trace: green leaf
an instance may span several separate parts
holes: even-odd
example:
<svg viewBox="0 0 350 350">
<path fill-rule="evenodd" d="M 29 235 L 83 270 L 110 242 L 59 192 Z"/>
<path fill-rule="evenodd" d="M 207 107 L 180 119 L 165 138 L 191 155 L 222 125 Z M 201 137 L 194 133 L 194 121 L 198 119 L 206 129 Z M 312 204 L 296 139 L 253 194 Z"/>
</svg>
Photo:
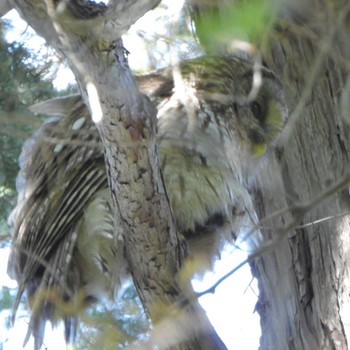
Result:
<svg viewBox="0 0 350 350">
<path fill-rule="evenodd" d="M 274 19 L 275 9 L 272 1 L 253 0 L 248 1 L 241 1 L 222 6 L 216 6 L 199 11 L 195 21 L 197 34 L 203 46 L 210 51 L 216 51 L 221 48 L 225 50 L 232 45 L 233 40 L 243 40 L 255 44 L 259 43 L 268 32 Z"/>
</svg>

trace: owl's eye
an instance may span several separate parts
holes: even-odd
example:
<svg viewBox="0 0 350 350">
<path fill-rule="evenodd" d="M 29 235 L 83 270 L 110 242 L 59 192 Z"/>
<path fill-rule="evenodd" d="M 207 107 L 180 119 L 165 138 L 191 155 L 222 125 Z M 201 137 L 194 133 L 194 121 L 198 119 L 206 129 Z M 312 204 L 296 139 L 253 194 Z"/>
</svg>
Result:
<svg viewBox="0 0 350 350">
<path fill-rule="evenodd" d="M 266 111 L 261 104 L 256 101 L 252 101 L 250 105 L 250 108 L 255 118 L 261 123 L 262 123 L 265 121 L 266 115 Z"/>
</svg>

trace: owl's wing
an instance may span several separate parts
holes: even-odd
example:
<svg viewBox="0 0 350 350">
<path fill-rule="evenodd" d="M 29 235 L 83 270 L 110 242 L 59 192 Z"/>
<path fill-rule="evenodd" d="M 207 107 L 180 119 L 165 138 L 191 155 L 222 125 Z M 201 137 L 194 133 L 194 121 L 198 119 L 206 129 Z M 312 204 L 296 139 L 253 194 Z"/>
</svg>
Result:
<svg viewBox="0 0 350 350">
<path fill-rule="evenodd" d="M 13 232 L 13 243 L 8 266 L 9 275 L 18 280 L 19 286 L 14 310 L 17 309 L 22 294 L 26 291 L 27 301 L 32 310 L 29 330 L 34 334 L 36 350 L 40 348 L 47 319 L 55 323 L 64 304 L 75 301 L 82 291 L 82 304 L 98 298 L 100 291 L 95 291 L 90 282 L 93 272 L 102 289 L 109 289 L 101 293 L 111 294 L 110 290 L 120 284 L 119 278 L 125 269 L 124 260 L 115 257 L 122 254 L 123 246 L 120 237 L 116 237 L 111 197 L 109 192 L 101 144 L 98 133 L 80 97 L 73 96 L 63 104 L 57 101 L 53 102 L 55 113 L 65 115 L 52 117 L 24 144 L 20 160 L 20 170 L 17 180 L 18 202 L 9 219 Z M 66 312 L 65 320 L 67 340 L 71 339 L 76 323 L 75 312 Z M 103 230 L 99 240 L 82 240 L 78 236 L 86 237 Z M 52 101 L 40 105 L 41 111 L 52 105 Z M 88 267 L 84 259 L 84 254 L 89 254 L 91 263 Z M 69 114 L 60 109 L 60 105 L 68 105 Z"/>
</svg>

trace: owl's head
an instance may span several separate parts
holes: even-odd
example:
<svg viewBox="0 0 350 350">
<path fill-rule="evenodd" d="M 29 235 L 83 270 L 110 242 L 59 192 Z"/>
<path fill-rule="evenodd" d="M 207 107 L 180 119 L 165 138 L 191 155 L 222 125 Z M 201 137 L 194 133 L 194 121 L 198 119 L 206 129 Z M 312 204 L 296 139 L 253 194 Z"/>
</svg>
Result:
<svg viewBox="0 0 350 350">
<path fill-rule="evenodd" d="M 282 84 L 273 72 L 261 66 L 259 70 L 254 72 L 250 71 L 240 77 L 243 90 L 235 92 L 236 100 L 234 107 L 237 117 L 237 128 L 241 134 L 240 136 L 246 143 L 253 155 L 257 157 L 265 153 L 266 148 L 276 140 L 285 124 L 288 116 L 288 110 L 285 98 Z"/>
<path fill-rule="evenodd" d="M 235 136 L 241 144 L 245 146 L 252 155 L 257 157 L 263 154 L 268 146 L 276 140 L 286 122 L 288 114 L 282 83 L 274 73 L 265 67 L 256 65 L 252 60 L 235 56 L 207 56 L 181 63 L 181 72 L 185 81 L 195 87 L 202 98 L 224 117 L 224 121 L 228 128 L 234 131 Z"/>
</svg>

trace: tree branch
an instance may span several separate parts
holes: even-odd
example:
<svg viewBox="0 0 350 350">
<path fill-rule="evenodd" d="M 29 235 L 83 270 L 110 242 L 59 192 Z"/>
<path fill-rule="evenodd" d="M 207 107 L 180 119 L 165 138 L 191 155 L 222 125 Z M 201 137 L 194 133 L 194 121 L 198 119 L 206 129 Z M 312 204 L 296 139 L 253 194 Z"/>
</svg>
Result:
<svg viewBox="0 0 350 350">
<path fill-rule="evenodd" d="M 53 25 L 53 21 L 57 22 L 61 22 L 65 29 L 81 36 L 89 33 L 90 41 L 98 41 L 111 43 L 123 35 L 140 17 L 160 3 L 160 0 L 126 1 L 112 1 L 105 11 L 99 11 L 99 7 L 94 12 L 94 7 L 100 6 L 86 0 L 70 2 L 69 6 L 65 6 L 65 2 L 62 2 L 62 7 L 51 1 L 44 1 L 35 3 L 25 0 L 13 0 L 14 6 L 24 20 L 28 22 L 38 34 L 45 38 L 50 44 L 60 51 L 64 48 L 61 47 L 59 39 Z M 84 2 L 88 2 L 88 11 L 86 8 Z M 89 17 L 89 10 L 91 14 L 99 14 Z M 7 1 L 2 0 L 5 8 Z M 81 16 L 76 15 L 83 12 Z"/>
</svg>

